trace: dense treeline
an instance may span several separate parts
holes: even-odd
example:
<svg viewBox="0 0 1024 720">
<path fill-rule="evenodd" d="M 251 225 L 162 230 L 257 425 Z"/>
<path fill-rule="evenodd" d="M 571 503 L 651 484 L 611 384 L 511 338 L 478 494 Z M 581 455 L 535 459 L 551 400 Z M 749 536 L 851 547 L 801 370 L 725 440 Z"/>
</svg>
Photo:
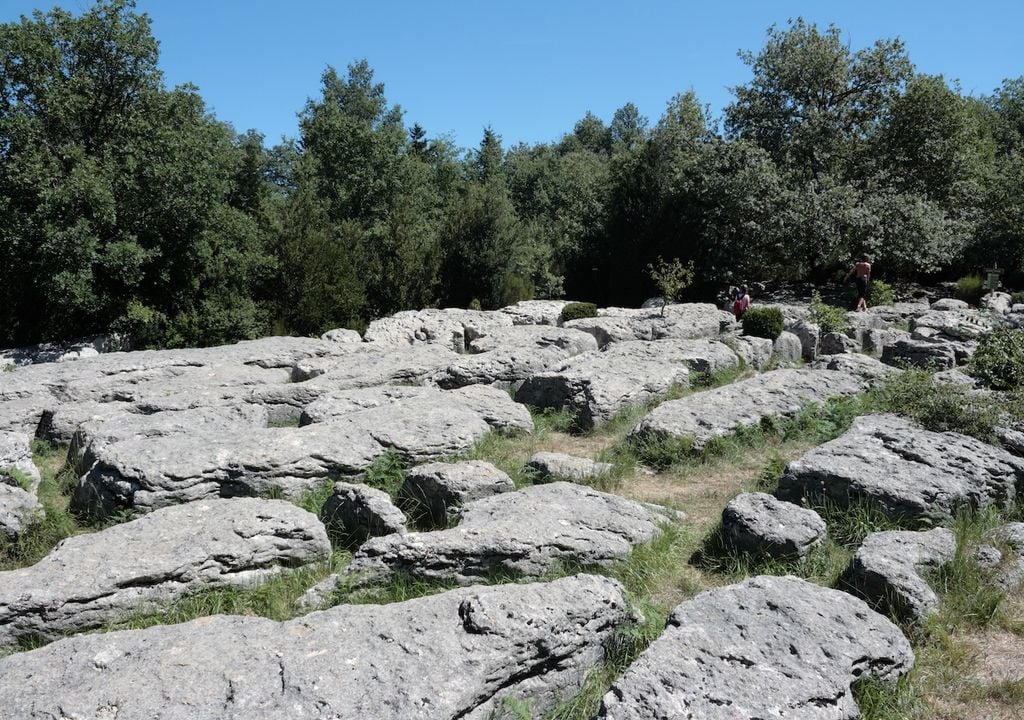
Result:
<svg viewBox="0 0 1024 720">
<path fill-rule="evenodd" d="M 299 138 L 270 148 L 254 130 L 241 135 L 209 113 L 195 87 L 166 88 L 148 18 L 128 0 L 106 0 L 78 17 L 57 9 L 0 28 L 0 345 L 22 344 L 108 331 L 126 332 L 138 346 L 199 345 L 276 332 L 314 333 L 342 325 L 357 327 L 385 313 L 430 305 L 495 307 L 524 298 L 565 296 L 607 304 L 635 304 L 654 292 L 644 268 L 661 256 L 695 264 L 695 294 L 740 278 L 828 279 L 855 253 L 867 252 L 888 278 L 954 275 L 997 262 L 1014 273 L 1024 269 L 1024 77 L 1007 81 L 989 97 L 969 97 L 943 78 L 916 73 L 900 40 L 885 40 L 856 51 L 843 44 L 839 30 L 796 21 L 771 31 L 761 51 L 742 55 L 752 74 L 716 121 L 692 91 L 676 95 L 653 124 L 628 102 L 607 123 L 588 113 L 558 142 L 505 148 L 494 129 L 485 129 L 478 149 L 465 153 L 407 120 L 364 60 L 323 74 L 321 94 L 299 112 Z"/>
</svg>

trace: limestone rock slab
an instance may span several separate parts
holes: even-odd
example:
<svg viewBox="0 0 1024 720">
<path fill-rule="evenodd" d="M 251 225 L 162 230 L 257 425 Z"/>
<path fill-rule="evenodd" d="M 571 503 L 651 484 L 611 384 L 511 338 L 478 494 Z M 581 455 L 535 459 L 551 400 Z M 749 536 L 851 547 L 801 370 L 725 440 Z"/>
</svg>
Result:
<svg viewBox="0 0 1024 720">
<path fill-rule="evenodd" d="M 407 531 L 405 514 L 393 504 L 390 496 L 384 491 L 361 484 L 336 482 L 330 497 L 325 502 L 319 515 L 328 531 L 345 549 L 357 547 L 371 537 L 387 535 L 394 533 L 403 534 Z"/>
<path fill-rule="evenodd" d="M 891 682 L 910 671 L 914 661 L 913 651 L 899 628 L 855 597 L 792 577 L 757 577 L 732 585 L 707 591 L 679 605 L 669 618 L 665 631 L 612 686 L 597 717 L 604 720 L 673 720 L 696 717 L 705 720 L 734 720 L 738 718 L 788 718 L 803 720 L 852 720 L 860 716 L 851 688 L 853 682 L 870 678 Z"/>
<path fill-rule="evenodd" d="M 527 467 L 535 473 L 535 482 L 548 482 L 552 480 L 564 480 L 578 482 L 583 482 L 606 475 L 612 471 L 614 466 L 609 463 L 597 462 L 591 459 L 557 452 L 539 452 L 533 454 L 527 462 Z"/>
<path fill-rule="evenodd" d="M 741 494 L 728 503 L 722 513 L 722 532 L 726 539 L 738 550 L 785 560 L 803 558 L 816 546 L 823 542 L 827 534 L 825 522 L 816 512 L 775 498 L 765 493 L 755 492 Z"/>
<path fill-rule="evenodd" d="M 469 502 L 493 495 L 515 491 L 515 485 L 509 476 L 490 463 L 482 461 L 464 461 L 453 463 L 430 463 L 411 468 L 406 474 L 405 481 L 398 494 L 398 501 L 401 506 L 430 523 L 434 527 L 446 527 L 461 511 L 462 506 Z"/>
<path fill-rule="evenodd" d="M 0 648 L 12 649 L 23 636 L 52 640 L 126 619 L 132 613 L 155 612 L 184 597 L 212 588 L 250 586 L 285 569 L 328 559 L 331 547 L 323 526 L 315 516 L 285 501 L 243 499 L 205 501 L 169 508 L 93 533 L 72 536 L 63 541 L 45 558 L 33 566 L 0 573 Z"/>
<path fill-rule="evenodd" d="M 504 698 L 529 699 L 533 712 L 546 713 L 582 683 L 587 673 L 603 659 L 604 646 L 627 620 L 628 610 L 622 586 L 608 578 L 580 575 L 546 583 L 468 588 L 389 605 L 342 605 L 282 623 L 256 617 L 215 616 L 175 625 L 70 638 L 33 651 L 0 658 L 0 708 L 30 708 L 35 717 L 112 718 L 123 720 L 276 720 L 283 718 L 369 718 L 393 720 L 489 720 L 502 706 Z"/>
<path fill-rule="evenodd" d="M 788 465 L 780 478 L 778 497 L 796 502 L 805 497 L 822 496 L 841 505 L 862 501 L 873 502 L 892 518 L 917 517 L 935 513 L 951 513 L 962 507 L 1011 506 L 1024 490 L 1024 459 L 970 437 L 952 432 L 938 433 L 925 430 L 911 421 L 897 416 L 883 414 L 858 417 L 848 431 L 841 436 L 810 451 Z"/>
</svg>

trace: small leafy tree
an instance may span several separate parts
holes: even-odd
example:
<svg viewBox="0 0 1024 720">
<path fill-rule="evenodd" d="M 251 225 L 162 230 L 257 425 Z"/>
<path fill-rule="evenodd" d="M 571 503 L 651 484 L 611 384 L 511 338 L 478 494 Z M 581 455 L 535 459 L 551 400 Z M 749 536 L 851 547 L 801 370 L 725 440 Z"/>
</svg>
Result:
<svg viewBox="0 0 1024 720">
<path fill-rule="evenodd" d="M 842 333 L 848 328 L 849 324 L 846 311 L 840 308 L 825 303 L 820 294 L 816 290 L 811 298 L 809 318 L 811 322 L 819 326 L 823 333 Z"/>
<path fill-rule="evenodd" d="M 661 316 L 664 316 L 666 307 L 670 300 L 677 300 L 684 289 L 692 283 L 694 275 L 694 266 L 692 261 L 684 265 L 676 257 L 670 262 L 659 256 L 657 264 L 648 264 L 648 274 L 656 285 L 662 298 Z"/>
<path fill-rule="evenodd" d="M 1024 387 L 1024 331 L 1013 329 L 1000 329 L 983 337 L 970 363 L 970 371 L 983 385 L 998 390 L 1014 390 Z"/>
</svg>

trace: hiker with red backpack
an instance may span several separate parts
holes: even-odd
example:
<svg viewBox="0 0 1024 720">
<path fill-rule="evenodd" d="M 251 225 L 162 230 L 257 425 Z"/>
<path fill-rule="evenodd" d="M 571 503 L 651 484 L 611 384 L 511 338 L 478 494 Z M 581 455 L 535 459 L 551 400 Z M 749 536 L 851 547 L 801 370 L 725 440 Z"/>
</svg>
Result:
<svg viewBox="0 0 1024 720">
<path fill-rule="evenodd" d="M 734 296 L 733 308 L 733 312 L 737 320 L 740 320 L 751 304 L 751 299 L 749 295 L 747 286 L 743 284 L 736 292 Z"/>
</svg>

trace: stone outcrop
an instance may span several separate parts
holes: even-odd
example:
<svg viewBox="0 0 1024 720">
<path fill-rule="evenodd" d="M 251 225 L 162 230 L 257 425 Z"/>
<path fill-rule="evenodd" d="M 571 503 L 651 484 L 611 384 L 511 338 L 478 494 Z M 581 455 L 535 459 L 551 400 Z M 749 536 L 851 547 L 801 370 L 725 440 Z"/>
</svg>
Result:
<svg viewBox="0 0 1024 720">
<path fill-rule="evenodd" d="M 642 405 L 665 394 L 673 387 L 689 385 L 691 371 L 704 372 L 738 367 L 738 355 L 722 342 L 706 340 L 662 340 L 653 342 L 627 341 L 611 344 L 604 351 L 587 353 L 576 357 L 549 371 L 535 374 L 526 380 L 516 393 L 516 401 L 539 407 L 571 410 L 579 426 L 587 428 L 606 421 L 626 407 Z"/>
<path fill-rule="evenodd" d="M 369 539 L 358 551 L 346 572 L 357 577 L 358 584 L 381 582 L 397 572 L 425 580 L 451 582 L 464 585 L 498 576 L 539 577 L 565 564 L 582 566 L 605 565 L 625 558 L 634 546 L 647 542 L 661 533 L 661 524 L 671 519 L 648 506 L 572 483 L 556 482 L 526 488 L 473 501 L 463 507 L 460 524 L 451 529 Z"/>
<path fill-rule="evenodd" d="M 667 402 L 656 408 L 631 431 L 630 438 L 640 442 L 663 439 L 692 441 L 692 449 L 700 451 L 712 439 L 729 435 L 744 427 L 756 425 L 764 419 L 777 419 L 793 415 L 809 404 L 823 403 L 832 398 L 854 395 L 864 391 L 867 385 L 858 377 L 845 372 L 814 369 L 783 369 L 768 372 L 725 386 L 692 394 L 681 399 Z"/>
<path fill-rule="evenodd" d="M 875 384 L 901 372 L 898 368 L 883 363 L 875 358 L 857 353 L 859 354 L 844 354 L 825 356 L 814 362 L 811 366 L 813 368 L 844 372 L 859 376 L 870 384 Z"/>
<path fill-rule="evenodd" d="M 175 625 L 70 638 L 40 649 L 0 659 L 0 707 L 30 709 L 35 717 L 221 720 L 277 720 L 281 718 L 370 718 L 393 720 L 488 720 L 503 707 L 504 698 L 528 699 L 532 712 L 545 713 L 578 687 L 604 656 L 604 646 L 627 620 L 628 610 L 622 586 L 607 578 L 581 575 L 546 583 L 469 588 L 384 606 L 342 605 L 283 623 L 256 617 L 215 616 Z"/>
<path fill-rule="evenodd" d="M 797 364 L 802 360 L 803 354 L 803 346 L 799 337 L 792 333 L 784 330 L 774 342 L 773 347 L 773 351 L 776 358 L 779 363 L 785 365 L 792 365 Z"/>
<path fill-rule="evenodd" d="M 728 339 L 731 347 L 747 366 L 758 371 L 764 370 L 770 363 L 775 349 L 773 341 L 766 338 L 761 338 L 750 336 L 739 335 Z"/>
<path fill-rule="evenodd" d="M 325 341 L 341 343 L 362 343 L 362 337 L 357 331 L 345 328 L 338 328 L 326 332 L 322 334 L 320 339 Z"/>
<path fill-rule="evenodd" d="M 950 343 L 945 341 L 914 338 L 904 338 L 882 348 L 882 362 L 895 366 L 908 365 L 941 371 L 953 368 L 957 362 L 956 348 Z"/>
<path fill-rule="evenodd" d="M 43 519 L 45 512 L 34 492 L 27 491 L 21 487 L 0 481 L 0 535 L 11 541 L 17 540 L 27 528 Z"/>
<path fill-rule="evenodd" d="M 513 323 L 512 316 L 504 313 L 449 308 L 401 311 L 391 316 L 372 321 L 363 336 L 365 342 L 386 345 L 436 344 L 459 353 L 465 352 L 470 341 L 486 331 L 501 327 L 511 327 Z"/>
<path fill-rule="evenodd" d="M 463 505 L 469 502 L 502 493 L 515 491 L 515 485 L 509 476 L 490 463 L 481 461 L 464 461 L 455 463 L 434 463 L 417 466 L 407 472 L 405 481 L 398 494 L 398 503 L 412 515 L 434 527 L 445 527 L 458 517 Z"/>
<path fill-rule="evenodd" d="M 958 310 L 940 311 L 932 310 L 911 320 L 911 331 L 918 331 L 922 329 L 930 329 L 950 339 L 959 340 L 974 340 L 994 329 L 994 325 L 990 319 L 977 311 L 967 310 Z"/>
<path fill-rule="evenodd" d="M 167 608 L 172 602 L 204 590 L 225 587 L 248 587 L 286 568 L 327 560 L 331 549 L 324 527 L 314 515 L 284 501 L 245 499 L 203 501 L 161 510 L 141 518 L 97 532 L 68 537 L 41 561 L 30 567 L 0 573 L 0 648 L 12 649 L 20 638 L 54 639 L 127 619 L 132 613 L 153 613 Z"/>
<path fill-rule="evenodd" d="M 611 343 L 633 340 L 688 339 L 718 336 L 721 330 L 722 313 L 715 305 L 695 303 L 666 306 L 664 317 L 659 310 L 645 309 L 608 308 L 599 310 L 599 317 L 574 320 L 564 323 L 564 327 L 580 330 L 592 334 L 602 348 Z"/>
<path fill-rule="evenodd" d="M 532 455 L 527 462 L 527 468 L 533 472 L 535 482 L 548 482 L 556 480 L 563 480 L 577 482 L 584 482 L 600 478 L 609 474 L 615 468 L 611 463 L 597 462 L 591 459 L 579 457 L 557 452 L 539 452 Z"/>
<path fill-rule="evenodd" d="M 826 536 L 826 524 L 816 512 L 775 498 L 765 493 L 742 493 L 728 503 L 722 514 L 722 535 L 737 550 L 757 555 L 761 554 L 783 560 L 799 559 L 804 557 L 815 547 L 821 544 Z"/>
<path fill-rule="evenodd" d="M 498 311 L 511 317 L 514 325 L 546 325 L 557 326 L 561 325 L 561 315 L 564 307 L 573 301 L 561 300 L 529 300 L 518 302 L 512 305 L 502 308 Z"/>
<path fill-rule="evenodd" d="M 803 497 L 823 497 L 842 505 L 865 501 L 872 502 L 892 518 L 911 518 L 937 513 L 951 513 L 963 507 L 1011 506 L 1024 490 L 1024 459 L 970 437 L 952 432 L 938 433 L 925 430 L 911 421 L 894 415 L 868 415 L 856 419 L 850 429 L 841 436 L 810 451 L 788 465 L 781 477 L 777 496 L 797 503 Z"/>
<path fill-rule="evenodd" d="M 4 482 L 3 478 L 8 478 L 8 483 L 19 484 L 13 476 L 17 475 L 29 485 L 23 489 L 34 493 L 41 479 L 41 475 L 33 460 L 31 445 L 31 437 L 25 433 L 0 431 L 0 483 Z"/>
<path fill-rule="evenodd" d="M 395 533 L 402 534 L 407 531 L 405 514 L 393 504 L 389 495 L 384 491 L 361 484 L 337 482 L 321 510 L 320 517 L 328 531 L 338 544 L 348 549 L 357 547 L 370 538 Z"/>
<path fill-rule="evenodd" d="M 854 682 L 869 679 L 893 681 L 910 671 L 914 660 L 912 649 L 899 628 L 855 597 L 794 578 L 760 576 L 736 584 L 707 591 L 679 605 L 670 616 L 665 630 L 612 686 L 597 717 L 604 720 L 675 720 L 682 717 L 706 720 L 733 720 L 737 718 L 799 718 L 803 720 L 834 720 L 860 717 L 851 687 Z"/>
<path fill-rule="evenodd" d="M 840 581 L 843 588 L 866 600 L 872 607 L 907 621 L 920 621 L 938 606 L 938 597 L 924 578 L 925 572 L 936 570 L 953 559 L 956 552 L 956 541 L 952 531 L 944 528 L 937 528 L 926 532 L 900 531 L 885 531 L 872 533 L 865 538 Z"/>
</svg>

